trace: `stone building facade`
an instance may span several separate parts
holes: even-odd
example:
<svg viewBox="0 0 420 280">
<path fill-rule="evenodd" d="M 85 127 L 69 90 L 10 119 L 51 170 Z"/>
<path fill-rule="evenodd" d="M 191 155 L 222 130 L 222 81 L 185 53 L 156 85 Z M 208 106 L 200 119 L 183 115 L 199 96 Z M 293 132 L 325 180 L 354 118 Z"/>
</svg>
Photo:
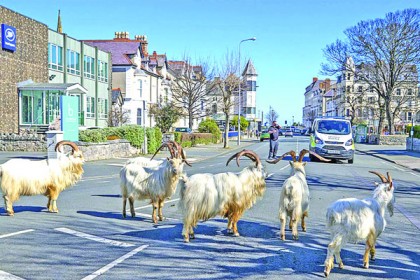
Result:
<svg viewBox="0 0 420 280">
<path fill-rule="evenodd" d="M 15 12 L 0 5 L 0 24 L 7 24 L 16 28 L 16 51 L 7 50 L 2 47 L 0 51 L 0 132 L 6 133 L 19 133 L 19 110 L 18 83 L 30 80 L 39 83 L 48 83 L 48 27 L 44 24 Z"/>
</svg>

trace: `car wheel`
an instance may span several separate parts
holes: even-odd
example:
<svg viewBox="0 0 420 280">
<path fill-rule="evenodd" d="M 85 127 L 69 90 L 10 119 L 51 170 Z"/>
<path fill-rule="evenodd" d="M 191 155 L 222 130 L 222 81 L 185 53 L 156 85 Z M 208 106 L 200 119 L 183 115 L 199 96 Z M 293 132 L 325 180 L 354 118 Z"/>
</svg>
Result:
<svg viewBox="0 0 420 280">
<path fill-rule="evenodd" d="M 263 139 L 260 139 L 260 142 L 263 142 Z"/>
<path fill-rule="evenodd" d="M 315 162 L 316 161 L 316 157 L 310 154 L 309 153 L 309 157 L 311 162 Z"/>
<path fill-rule="evenodd" d="M 349 159 L 348 162 L 349 164 L 353 164 L 354 160 L 353 158 L 351 159 Z"/>
</svg>

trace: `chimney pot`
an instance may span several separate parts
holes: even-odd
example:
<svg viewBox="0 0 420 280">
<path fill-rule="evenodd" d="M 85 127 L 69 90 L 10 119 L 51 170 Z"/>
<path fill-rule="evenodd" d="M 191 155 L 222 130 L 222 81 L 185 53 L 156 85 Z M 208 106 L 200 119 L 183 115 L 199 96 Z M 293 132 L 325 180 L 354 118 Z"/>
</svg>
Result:
<svg viewBox="0 0 420 280">
<path fill-rule="evenodd" d="M 313 82 L 317 82 L 318 80 L 318 78 L 317 77 L 313 77 Z"/>
</svg>

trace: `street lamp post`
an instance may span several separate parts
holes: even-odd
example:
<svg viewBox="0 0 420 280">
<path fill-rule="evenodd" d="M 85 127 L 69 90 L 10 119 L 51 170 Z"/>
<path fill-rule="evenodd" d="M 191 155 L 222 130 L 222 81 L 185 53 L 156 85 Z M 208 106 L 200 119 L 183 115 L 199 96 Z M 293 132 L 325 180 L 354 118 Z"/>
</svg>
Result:
<svg viewBox="0 0 420 280">
<path fill-rule="evenodd" d="M 241 44 L 246 41 L 254 41 L 257 39 L 254 37 L 246 39 L 240 41 L 239 46 L 239 77 L 238 96 L 238 137 L 237 144 L 239 147 L 240 143 L 240 121 L 241 111 L 240 113 L 241 107 L 241 84 L 242 78 L 241 80 L 242 75 L 241 70 Z"/>
</svg>

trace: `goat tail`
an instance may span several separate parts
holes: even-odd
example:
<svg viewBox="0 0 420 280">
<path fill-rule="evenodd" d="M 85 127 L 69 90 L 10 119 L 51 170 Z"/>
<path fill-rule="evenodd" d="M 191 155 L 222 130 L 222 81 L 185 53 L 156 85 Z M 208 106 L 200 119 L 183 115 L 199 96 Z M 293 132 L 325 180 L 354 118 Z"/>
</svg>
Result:
<svg viewBox="0 0 420 280">
<path fill-rule="evenodd" d="M 179 177 L 180 191 L 180 201 L 183 201 L 187 187 L 188 178 L 186 174 L 184 173 Z"/>
<path fill-rule="evenodd" d="M 327 226 L 330 227 L 331 227 L 336 224 L 340 223 L 340 216 L 333 208 L 329 208 L 327 209 L 326 218 Z"/>
</svg>

